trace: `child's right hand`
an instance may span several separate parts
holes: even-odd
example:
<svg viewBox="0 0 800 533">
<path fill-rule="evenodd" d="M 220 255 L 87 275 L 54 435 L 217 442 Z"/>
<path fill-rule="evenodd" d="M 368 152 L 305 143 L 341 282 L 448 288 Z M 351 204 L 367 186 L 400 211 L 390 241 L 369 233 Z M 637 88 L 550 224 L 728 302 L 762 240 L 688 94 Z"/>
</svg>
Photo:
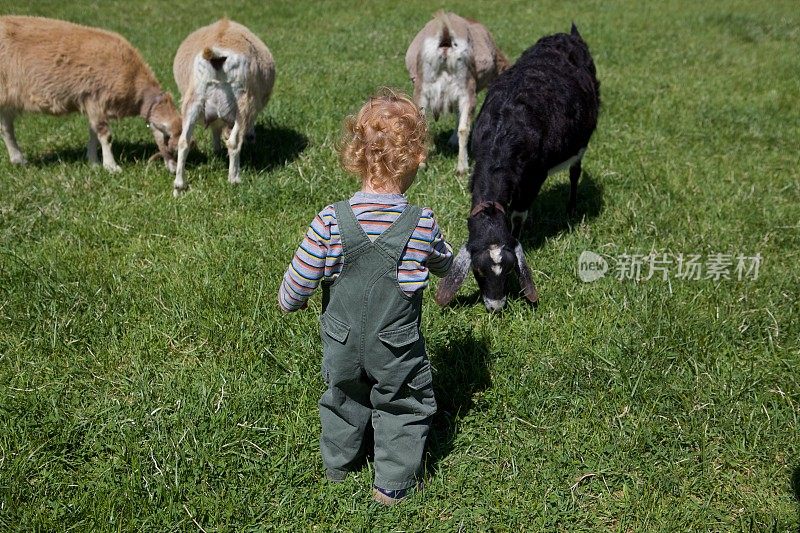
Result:
<svg viewBox="0 0 800 533">
<path fill-rule="evenodd" d="M 284 314 L 288 314 L 292 312 L 308 309 L 308 305 L 305 301 L 300 308 L 296 309 L 286 309 L 282 304 L 279 297 L 278 301 L 278 305 L 281 310 Z"/>
</svg>

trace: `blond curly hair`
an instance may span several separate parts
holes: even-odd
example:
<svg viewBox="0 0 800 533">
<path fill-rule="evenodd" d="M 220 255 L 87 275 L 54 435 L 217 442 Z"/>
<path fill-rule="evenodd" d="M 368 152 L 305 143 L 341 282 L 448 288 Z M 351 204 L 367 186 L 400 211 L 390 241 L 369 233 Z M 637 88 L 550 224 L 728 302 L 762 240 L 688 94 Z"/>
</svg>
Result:
<svg viewBox="0 0 800 533">
<path fill-rule="evenodd" d="M 416 168 L 426 159 L 428 130 L 424 115 L 406 94 L 390 89 L 383 89 L 377 95 L 370 98 L 356 115 L 349 116 L 345 122 L 343 138 L 340 145 L 340 158 L 345 169 L 361 177 L 362 184 L 366 182 L 376 188 L 382 188 L 390 184 L 399 186 L 404 192 L 414 180 Z"/>
</svg>

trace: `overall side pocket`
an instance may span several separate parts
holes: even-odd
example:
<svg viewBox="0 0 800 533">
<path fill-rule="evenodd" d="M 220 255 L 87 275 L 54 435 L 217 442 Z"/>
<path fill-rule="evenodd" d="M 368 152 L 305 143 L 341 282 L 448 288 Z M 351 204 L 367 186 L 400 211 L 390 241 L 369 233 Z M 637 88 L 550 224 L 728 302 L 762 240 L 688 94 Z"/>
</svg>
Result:
<svg viewBox="0 0 800 533">
<path fill-rule="evenodd" d="M 323 380 L 326 385 L 330 385 L 330 373 L 329 358 L 333 357 L 335 352 L 345 344 L 350 332 L 350 326 L 332 316 L 323 313 L 319 318 L 320 322 L 320 334 L 323 346 L 322 371 Z"/>
<path fill-rule="evenodd" d="M 378 338 L 383 342 L 393 348 L 399 349 L 411 344 L 419 340 L 419 328 L 417 323 L 415 322 L 390 330 L 385 330 L 378 333 Z"/>
<path fill-rule="evenodd" d="M 320 318 L 321 329 L 323 333 L 341 344 L 345 344 L 350 331 L 350 326 L 332 316 L 323 313 Z M 323 341 L 325 340 L 323 335 Z"/>
</svg>

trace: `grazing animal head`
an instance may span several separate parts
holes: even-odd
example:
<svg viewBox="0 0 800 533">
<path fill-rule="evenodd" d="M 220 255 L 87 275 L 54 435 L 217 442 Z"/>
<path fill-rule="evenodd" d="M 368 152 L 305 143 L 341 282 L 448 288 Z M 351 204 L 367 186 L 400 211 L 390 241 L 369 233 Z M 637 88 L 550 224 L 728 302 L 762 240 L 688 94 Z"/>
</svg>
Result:
<svg viewBox="0 0 800 533">
<path fill-rule="evenodd" d="M 512 235 L 503 207 L 496 202 L 482 202 L 475 206 L 468 220 L 469 241 L 460 249 L 450 273 L 440 282 L 435 299 L 439 305 L 447 305 L 455 295 L 462 284 L 470 268 L 478 284 L 486 308 L 490 311 L 499 311 L 505 307 L 506 302 L 508 275 L 515 271 L 525 296 L 532 304 L 538 301 L 538 295 L 525 259 L 521 245 Z"/>
<path fill-rule="evenodd" d="M 152 131 L 161 156 L 170 172 L 175 172 L 176 166 L 176 157 L 178 145 L 182 130 L 181 118 L 170 94 L 165 92 L 154 96 L 149 105 L 149 109 L 146 115 L 146 119 Z"/>
</svg>

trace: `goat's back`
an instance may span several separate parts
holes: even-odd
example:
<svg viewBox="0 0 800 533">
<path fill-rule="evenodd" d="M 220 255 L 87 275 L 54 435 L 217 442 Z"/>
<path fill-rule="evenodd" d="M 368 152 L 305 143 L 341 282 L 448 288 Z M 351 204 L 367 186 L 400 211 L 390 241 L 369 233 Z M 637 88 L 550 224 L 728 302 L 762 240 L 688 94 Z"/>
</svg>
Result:
<svg viewBox="0 0 800 533">
<path fill-rule="evenodd" d="M 482 159 L 489 161 L 499 159 L 524 160 L 526 165 L 536 165 L 543 169 L 551 168 L 572 156 L 587 145 L 596 126 L 599 109 L 599 86 L 593 61 L 587 45 L 574 28 L 571 34 L 561 33 L 545 37 L 524 52 L 515 64 L 495 79 L 490 86 L 485 102 L 476 120 L 471 146 L 477 163 Z"/>
<path fill-rule="evenodd" d="M 125 38 L 113 32 L 54 19 L 20 16 L 1 16 L 0 21 L 0 106 L 23 111 L 32 111 L 60 114 L 83 110 L 89 98 L 95 99 L 94 106 L 117 108 L 109 116 L 125 116 L 138 113 L 138 109 L 123 109 L 129 101 L 132 106 L 137 87 L 149 84 L 158 85 L 155 77 L 138 52 Z"/>
<path fill-rule="evenodd" d="M 271 93 L 275 76 L 275 64 L 271 53 L 265 44 L 245 26 L 227 19 L 221 19 L 215 23 L 198 29 L 190 34 L 180 45 L 176 54 L 173 65 L 173 71 L 177 85 L 182 95 L 186 94 L 191 84 L 196 62 L 207 47 L 218 56 L 237 56 L 246 62 L 246 69 L 239 71 L 234 64 L 222 65 L 232 84 L 242 83 L 262 107 Z"/>
</svg>

